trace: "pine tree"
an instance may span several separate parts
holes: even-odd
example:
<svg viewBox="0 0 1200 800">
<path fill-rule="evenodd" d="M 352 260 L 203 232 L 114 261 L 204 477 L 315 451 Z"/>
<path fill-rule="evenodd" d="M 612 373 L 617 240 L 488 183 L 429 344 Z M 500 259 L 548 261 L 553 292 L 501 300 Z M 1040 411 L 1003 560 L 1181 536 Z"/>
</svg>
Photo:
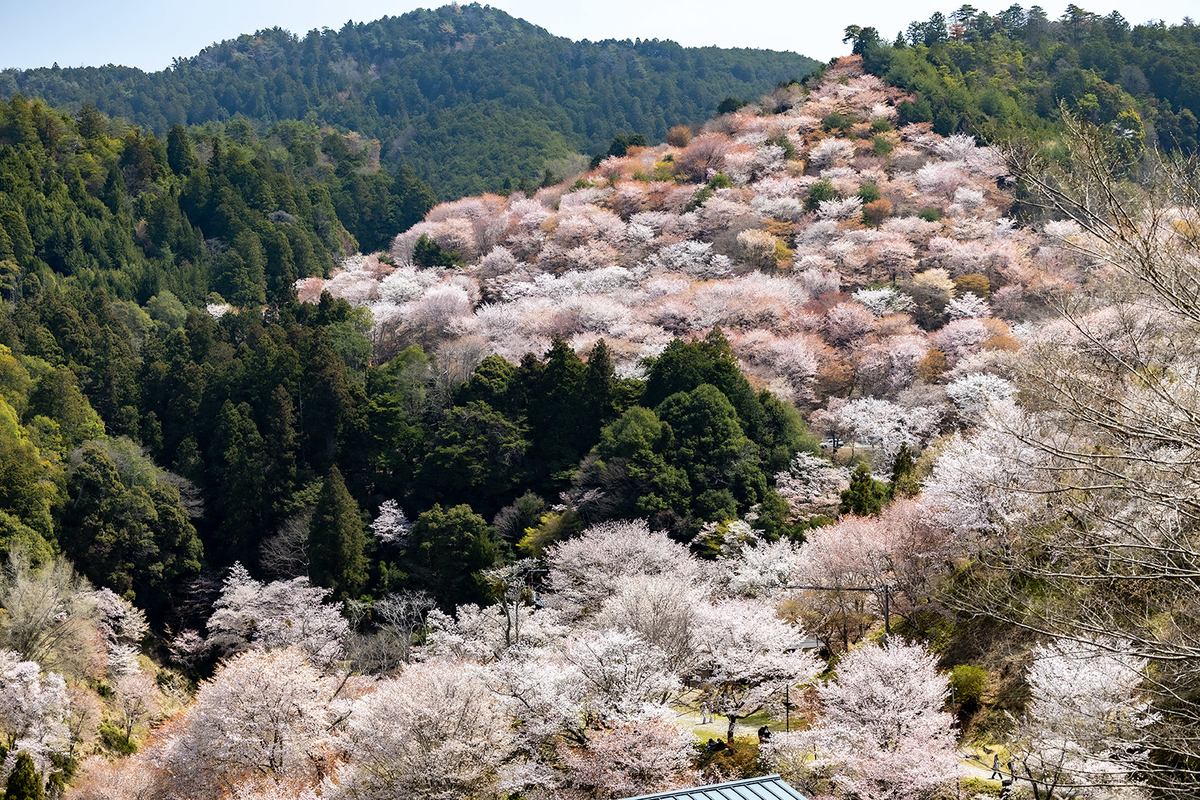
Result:
<svg viewBox="0 0 1200 800">
<path fill-rule="evenodd" d="M 841 494 L 840 513 L 845 514 L 850 513 L 861 516 L 869 516 L 879 514 L 887 497 L 887 491 L 883 484 L 873 479 L 869 470 L 866 465 L 860 463 L 852 475 L 848 489 Z"/>
<path fill-rule="evenodd" d="M 366 538 L 362 516 L 359 507 L 347 489 L 340 471 L 336 465 L 331 467 L 325 479 L 314 513 L 309 531 L 310 577 L 314 582 L 331 589 L 336 598 L 352 597 L 362 591 L 367 581 Z"/>
<path fill-rule="evenodd" d="M 2 800 L 41 800 L 44 796 L 42 782 L 32 759 L 27 753 L 22 752 L 17 755 L 14 769 L 9 775 Z"/>
</svg>

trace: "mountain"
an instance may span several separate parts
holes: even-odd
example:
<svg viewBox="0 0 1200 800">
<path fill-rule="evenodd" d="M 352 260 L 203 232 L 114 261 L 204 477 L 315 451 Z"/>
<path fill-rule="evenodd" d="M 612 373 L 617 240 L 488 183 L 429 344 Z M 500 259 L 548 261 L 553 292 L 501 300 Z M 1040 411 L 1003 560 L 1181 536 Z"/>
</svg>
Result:
<svg viewBox="0 0 1200 800">
<path fill-rule="evenodd" d="M 900 108 L 903 122 L 932 122 L 939 133 L 970 132 L 990 141 L 1017 136 L 1043 136 L 1059 132 L 1060 104 L 1089 121 L 1117 126 L 1126 138 L 1140 139 L 1166 150 L 1194 153 L 1200 142 L 1200 26 L 1185 18 L 1179 26 L 1156 22 L 1132 26 L 1116 11 L 1102 17 L 1072 4 L 1059 20 L 1051 20 L 1039 6 L 1026 11 L 1016 4 L 993 16 L 966 4 L 948 16 L 937 11 L 929 20 L 913 22 L 892 45 L 880 40 L 875 28 L 856 26 L 846 28 L 868 70 L 915 96 Z"/>
<path fill-rule="evenodd" d="M 491 7 L 474 4 L 420 10 L 367 23 L 348 23 L 340 30 L 312 31 L 302 38 L 278 27 L 218 43 L 157 73 L 119 66 L 9 70 L 0 73 L 0 99 L 19 94 L 75 111 L 90 102 L 110 116 L 122 117 L 162 135 L 172 124 L 197 125 L 242 115 L 262 129 L 279 120 L 300 119 L 354 131 L 380 141 L 384 165 L 408 163 L 445 198 L 501 189 L 505 179 L 541 178 L 549 162 L 579 153 L 603 150 L 616 135 L 634 133 L 661 142 L 670 126 L 703 122 L 725 97 L 756 98 L 780 82 L 803 78 L 819 65 L 815 60 L 794 53 L 745 49 L 685 48 L 671 41 L 571 41 Z"/>
</svg>

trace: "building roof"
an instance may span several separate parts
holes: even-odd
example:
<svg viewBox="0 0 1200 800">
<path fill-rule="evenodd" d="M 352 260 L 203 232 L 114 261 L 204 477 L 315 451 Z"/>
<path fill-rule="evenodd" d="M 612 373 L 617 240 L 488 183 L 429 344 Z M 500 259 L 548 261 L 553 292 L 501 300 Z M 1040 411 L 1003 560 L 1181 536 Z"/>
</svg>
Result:
<svg viewBox="0 0 1200 800">
<path fill-rule="evenodd" d="M 687 788 L 632 798 L 626 800 L 808 800 L 806 798 L 781 779 L 778 774 L 761 777 L 691 788 Z"/>
</svg>

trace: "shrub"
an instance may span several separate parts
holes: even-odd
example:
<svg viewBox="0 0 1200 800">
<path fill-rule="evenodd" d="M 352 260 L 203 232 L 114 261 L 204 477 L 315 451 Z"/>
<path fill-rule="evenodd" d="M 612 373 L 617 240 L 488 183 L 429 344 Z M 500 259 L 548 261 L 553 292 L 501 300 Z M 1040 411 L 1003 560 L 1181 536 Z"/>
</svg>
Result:
<svg viewBox="0 0 1200 800">
<path fill-rule="evenodd" d="M 872 182 L 865 182 L 860 187 L 857 193 L 859 197 L 863 200 L 864 204 L 870 203 L 880 199 L 881 195 L 878 186 Z"/>
<path fill-rule="evenodd" d="M 100 725 L 99 731 L 101 740 L 105 748 L 119 755 L 127 756 L 137 752 L 137 747 L 131 739 L 127 737 L 120 727 L 111 723 L 105 722 Z"/>
<path fill-rule="evenodd" d="M 685 125 L 678 125 L 669 129 L 666 136 L 667 143 L 676 147 L 684 147 L 690 142 L 692 135 L 690 128 Z"/>
<path fill-rule="evenodd" d="M 892 203 L 887 198 L 880 198 L 864 205 L 863 210 L 863 218 L 866 223 L 878 228 L 887 217 L 891 216 L 893 209 Z"/>
<path fill-rule="evenodd" d="M 941 211 L 935 207 L 926 207 L 919 212 L 917 216 L 921 219 L 930 222 L 937 222 L 941 220 L 942 216 Z"/>
<path fill-rule="evenodd" d="M 734 185 L 732 180 L 729 176 L 722 172 L 718 172 L 708 181 L 707 186 L 714 190 L 725 188 L 730 188 Z"/>
<path fill-rule="evenodd" d="M 825 117 L 822 121 L 822 127 L 825 131 L 830 132 L 837 130 L 845 134 L 849 132 L 851 128 L 858 120 L 855 116 L 838 112 L 833 112 Z"/>
<path fill-rule="evenodd" d="M 972 665 L 957 665 L 953 669 L 950 677 L 950 681 L 955 701 L 960 704 L 965 712 L 972 713 L 977 709 L 987 684 L 988 674 L 985 669 Z"/>
<path fill-rule="evenodd" d="M 809 187 L 808 194 L 805 201 L 805 208 L 810 212 L 817 212 L 821 202 L 833 200 L 837 198 L 837 193 L 830 182 L 826 180 L 821 180 L 813 184 Z"/>
<path fill-rule="evenodd" d="M 945 373 L 948 368 L 946 356 L 944 352 L 936 348 L 931 348 L 917 366 L 917 372 L 921 379 L 927 383 L 934 383 Z"/>
<path fill-rule="evenodd" d="M 872 132 L 881 133 L 892 131 L 893 127 L 889 120 L 885 118 L 878 118 L 873 121 L 870 128 Z"/>
<path fill-rule="evenodd" d="M 978 273 L 964 274 L 955 280 L 956 295 L 961 296 L 970 292 L 980 298 L 988 298 L 991 293 L 991 286 L 990 281 L 987 276 Z"/>
<path fill-rule="evenodd" d="M 445 250 L 427 235 L 422 234 L 414 246 L 412 258 L 414 265 L 425 268 L 436 267 L 463 266 L 463 259 L 458 252 Z"/>
<path fill-rule="evenodd" d="M 895 149 L 895 145 L 888 137 L 881 135 L 877 135 L 872 138 L 872 148 L 874 155 L 882 157 L 888 155 Z"/>
</svg>

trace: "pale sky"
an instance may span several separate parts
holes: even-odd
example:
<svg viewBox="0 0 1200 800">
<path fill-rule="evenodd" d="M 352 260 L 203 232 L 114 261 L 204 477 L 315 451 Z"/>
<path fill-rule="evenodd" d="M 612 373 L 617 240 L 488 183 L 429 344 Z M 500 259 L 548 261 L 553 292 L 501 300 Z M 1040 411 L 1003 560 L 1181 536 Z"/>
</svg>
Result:
<svg viewBox="0 0 1200 800">
<path fill-rule="evenodd" d="M 314 28 L 340 28 L 347 20 L 368 21 L 431 4 L 399 0 L 208 0 L 201 2 L 171 2 L 167 0 L 0 0 L 0 67 L 91 66 L 115 63 L 152 71 L 163 69 L 177 56 L 190 56 L 211 43 L 277 25 L 300 35 Z M 849 24 L 872 25 L 890 40 L 913 19 L 926 19 L 937 9 L 949 14 L 960 2 L 859 0 L 855 2 L 797 2 L 793 0 L 690 0 L 497 0 L 492 5 L 570 39 L 672 39 L 686 46 L 752 47 L 794 51 L 822 60 L 847 52 L 841 34 Z M 1175 24 L 1197 11 L 1195 0 L 1107 0 L 1102 7 L 1080 2 L 1087 10 L 1105 15 L 1116 7 L 1132 24 L 1159 18 Z M 1067 4 L 1041 3 L 1051 17 L 1060 16 Z M 981 2 L 978 7 L 995 14 L 1012 2 L 1002 0 L 993 7 Z"/>
</svg>

